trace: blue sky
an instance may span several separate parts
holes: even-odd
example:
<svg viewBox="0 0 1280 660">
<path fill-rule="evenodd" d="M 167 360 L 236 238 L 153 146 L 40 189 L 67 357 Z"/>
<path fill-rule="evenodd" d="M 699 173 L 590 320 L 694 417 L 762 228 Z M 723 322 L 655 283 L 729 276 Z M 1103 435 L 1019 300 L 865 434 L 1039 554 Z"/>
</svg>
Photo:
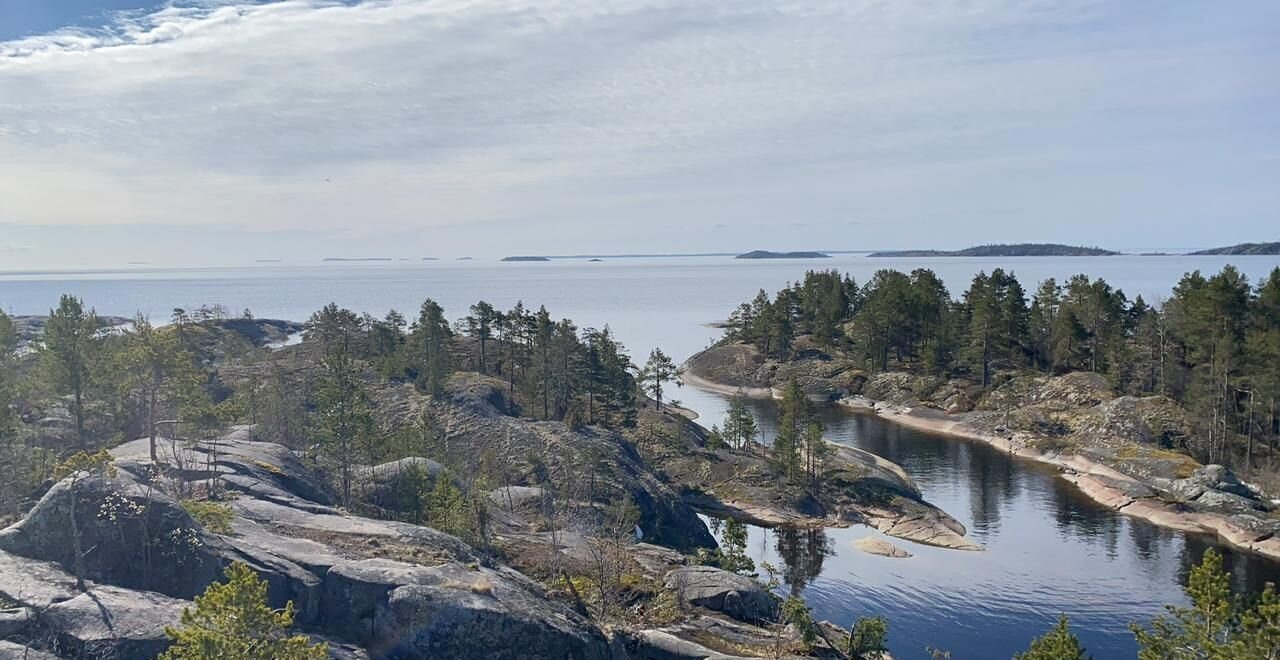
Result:
<svg viewBox="0 0 1280 660">
<path fill-rule="evenodd" d="M 951 248 L 996 241 L 1058 241 L 1127 248 L 1204 246 L 1280 238 L 1280 87 L 1279 2 L 1244 0 L 1230 3 L 1016 0 L 432 0 L 208 2 L 150 5 L 122 0 L 0 0 L 0 269 L 159 263 L 234 264 L 260 258 L 311 259 L 334 255 L 403 257 L 527 253 L 729 251 L 765 247 L 796 249 Z"/>
</svg>

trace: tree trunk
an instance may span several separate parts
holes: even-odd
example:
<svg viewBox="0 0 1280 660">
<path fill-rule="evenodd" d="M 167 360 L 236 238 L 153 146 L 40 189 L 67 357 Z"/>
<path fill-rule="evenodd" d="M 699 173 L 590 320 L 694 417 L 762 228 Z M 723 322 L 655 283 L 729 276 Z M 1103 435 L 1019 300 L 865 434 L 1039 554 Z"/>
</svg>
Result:
<svg viewBox="0 0 1280 660">
<path fill-rule="evenodd" d="M 150 458 L 153 465 L 159 466 L 157 447 L 157 428 L 156 423 L 157 393 L 154 388 L 149 392 L 148 414 L 149 448 Z"/>
<path fill-rule="evenodd" d="M 74 476 L 69 488 L 70 504 L 70 524 L 72 535 L 74 572 L 76 580 L 76 589 L 82 593 L 87 590 L 84 578 L 85 571 L 81 534 L 77 517 L 77 496 L 76 481 Z"/>
</svg>

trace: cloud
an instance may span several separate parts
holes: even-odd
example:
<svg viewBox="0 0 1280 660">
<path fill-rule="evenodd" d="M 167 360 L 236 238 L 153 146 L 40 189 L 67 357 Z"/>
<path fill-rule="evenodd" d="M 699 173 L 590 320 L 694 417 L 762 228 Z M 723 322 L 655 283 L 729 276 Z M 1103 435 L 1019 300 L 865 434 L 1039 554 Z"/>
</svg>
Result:
<svg viewBox="0 0 1280 660">
<path fill-rule="evenodd" d="M 419 228 L 446 228 L 451 241 L 501 241 L 548 252 L 573 239 L 587 248 L 630 251 L 632 239 L 660 249 L 648 227 L 758 227 L 759 240 L 784 239 L 789 217 L 814 227 L 842 228 L 850 215 L 887 224 L 892 244 L 926 235 L 956 241 L 956 217 L 1024 226 L 1029 216 L 1115 233 L 1118 219 L 1191 225 L 1194 214 L 1224 207 L 1204 200 L 1230 198 L 1226 209 L 1243 217 L 1274 201 L 1274 130 L 1276 49 L 1252 24 L 1276 12 L 1266 3 L 1243 3 L 1229 16 L 1171 8 L 1148 13 L 1126 3 L 1031 0 L 878 1 L 646 0 L 531 2 L 527 0 L 289 0 L 271 3 L 202 2 L 122 15 L 97 29 L 69 29 L 0 44 L 0 221 L 32 224 L 155 223 L 348 232 L 361 238 Z M 1236 172 L 1239 152 L 1255 152 L 1262 172 Z M 485 229 L 497 221 L 511 228 L 500 237 Z"/>
</svg>

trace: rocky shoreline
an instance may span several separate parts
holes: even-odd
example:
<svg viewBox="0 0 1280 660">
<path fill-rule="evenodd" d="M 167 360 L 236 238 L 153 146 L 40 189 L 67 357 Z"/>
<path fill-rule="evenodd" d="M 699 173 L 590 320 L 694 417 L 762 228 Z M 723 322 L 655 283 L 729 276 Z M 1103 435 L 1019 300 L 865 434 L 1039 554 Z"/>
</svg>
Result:
<svg viewBox="0 0 1280 660">
<path fill-rule="evenodd" d="M 836 403 L 856 412 L 875 415 L 890 422 L 918 430 L 985 443 L 1012 456 L 1053 466 L 1061 470 L 1060 475 L 1096 502 L 1126 515 L 1142 519 L 1162 527 L 1190 533 L 1213 535 L 1230 546 L 1280 561 L 1280 539 L 1271 527 L 1260 527 L 1257 522 L 1238 515 L 1192 510 L 1183 503 L 1166 501 L 1157 497 L 1154 486 L 1085 456 L 1038 449 L 1032 440 L 1004 437 L 968 427 L 963 419 L 936 418 L 913 407 L 876 402 L 860 397 L 849 397 Z"/>
<path fill-rule="evenodd" d="M 1062 476 L 1092 499 L 1123 514 L 1183 532 L 1216 536 L 1225 545 L 1280 561 L 1280 521 L 1270 514 L 1268 503 L 1220 466 L 1202 466 L 1185 456 L 1158 449 L 1156 437 L 1169 432 L 1160 426 L 1178 425 L 1177 412 L 1164 397 L 1117 397 L 1105 391 L 1104 382 L 1091 373 L 1009 380 L 1006 393 L 997 388 L 974 397 L 972 386 L 961 382 L 933 382 L 898 372 L 869 376 L 829 356 L 784 362 L 765 361 L 749 346 L 723 342 L 688 359 L 682 378 L 690 386 L 726 394 L 740 393 L 751 398 L 778 398 L 782 379 L 796 377 L 810 397 L 917 430 L 984 443 L 1010 455 L 1056 467 Z M 1042 427 L 1057 429 L 1058 433 L 1041 432 Z"/>
</svg>

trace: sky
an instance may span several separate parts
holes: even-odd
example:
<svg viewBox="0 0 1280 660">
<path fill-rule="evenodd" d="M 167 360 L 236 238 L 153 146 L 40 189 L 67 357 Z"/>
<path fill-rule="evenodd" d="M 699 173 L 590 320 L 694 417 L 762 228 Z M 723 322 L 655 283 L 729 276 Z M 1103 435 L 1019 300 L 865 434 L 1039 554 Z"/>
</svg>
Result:
<svg viewBox="0 0 1280 660">
<path fill-rule="evenodd" d="M 1280 3 L 1268 0 L 1226 2 L 994 0 L 289 0 L 279 2 L 209 1 L 150 5 L 144 0 L 0 0 L 0 271 L 128 264 L 233 265 L 268 259 L 305 262 L 327 257 L 397 257 L 818 249 L 957 248 L 979 243 L 1049 241 L 1125 249 L 1203 247 L 1280 238 Z"/>
</svg>

